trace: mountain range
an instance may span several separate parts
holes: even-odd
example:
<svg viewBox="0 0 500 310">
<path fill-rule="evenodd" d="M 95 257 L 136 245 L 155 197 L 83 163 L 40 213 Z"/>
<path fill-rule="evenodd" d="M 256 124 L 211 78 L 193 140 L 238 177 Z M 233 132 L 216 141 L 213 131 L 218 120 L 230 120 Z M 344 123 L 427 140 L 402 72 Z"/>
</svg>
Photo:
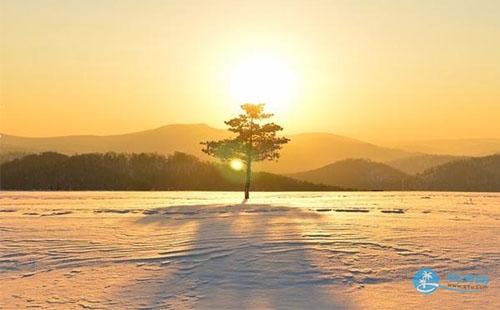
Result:
<svg viewBox="0 0 500 310">
<path fill-rule="evenodd" d="M 500 152 L 500 145 L 496 146 L 494 139 L 476 141 L 475 145 L 470 142 L 459 144 L 456 139 L 451 141 L 450 152 L 459 155 L 445 155 L 447 142 L 443 140 L 438 144 L 441 154 L 429 154 L 379 146 L 374 144 L 330 133 L 301 133 L 303 134 L 285 135 L 292 140 L 283 148 L 279 161 L 258 163 L 255 170 L 291 176 L 302 180 L 346 188 L 363 189 L 399 189 L 403 186 L 417 183 L 413 177 L 423 174 L 427 175 L 428 180 L 435 179 L 428 171 L 446 164 L 469 159 L 470 154 L 476 154 L 486 152 L 493 153 Z M 230 132 L 201 124 L 175 124 L 149 130 L 118 135 L 97 136 L 93 135 L 85 135 L 39 138 L 21 137 L 3 134 L 0 140 L 0 163 L 31 153 L 38 153 L 50 151 L 70 155 L 74 154 L 115 152 L 120 153 L 155 153 L 167 155 L 179 152 L 193 155 L 203 160 L 209 160 L 208 156 L 201 152 L 200 141 L 223 139 L 231 136 Z M 469 152 L 459 153 L 459 145 L 463 147 L 470 145 Z M 406 148 L 410 150 L 420 150 L 417 148 Z"/>
<path fill-rule="evenodd" d="M 321 168 L 316 169 L 299 173 L 292 174 L 288 175 L 293 178 L 314 183 L 330 185 L 335 184 L 340 187 L 347 188 L 367 190 L 389 190 L 400 189 L 405 179 L 410 176 L 383 163 L 375 162 L 364 159 L 346 159 L 328 165 Z"/>
<path fill-rule="evenodd" d="M 81 135 L 41 138 L 21 137 L 3 134 L 0 143 L 0 148 L 2 153 L 11 152 L 36 153 L 50 151 L 58 152 L 69 155 L 78 153 L 109 152 L 127 152 L 131 153 L 152 152 L 166 155 L 171 154 L 177 151 L 202 157 L 200 141 L 212 139 L 221 139 L 231 136 L 226 130 L 216 129 L 203 124 L 192 124 L 186 125 L 180 124 L 178 125 L 169 125 L 150 130 L 117 135 L 98 136 L 96 135 Z"/>
<path fill-rule="evenodd" d="M 201 151 L 200 141 L 215 140 L 230 137 L 231 133 L 225 130 L 210 127 L 204 124 L 175 124 L 149 130 L 118 135 L 97 136 L 93 135 L 82 135 L 40 138 L 22 137 L 3 134 L 0 140 L 0 157 L 10 159 L 16 154 L 36 153 L 50 151 L 70 155 L 80 153 L 103 152 L 126 152 L 130 153 L 153 152 L 165 155 L 171 154 L 176 151 L 194 155 L 204 160 L 209 158 Z M 268 162 L 257 164 L 256 169 L 276 173 L 292 173 L 319 168 L 339 160 L 351 158 L 364 158 L 380 162 L 393 162 L 395 166 L 405 170 L 398 160 L 416 158 L 421 154 L 397 149 L 378 146 L 367 142 L 329 133 L 301 133 L 303 134 L 286 135 L 292 140 L 282 149 L 280 161 L 274 162 Z M 439 165 L 444 160 L 438 160 Z"/>
<path fill-rule="evenodd" d="M 351 159 L 339 161 L 321 168 L 288 175 L 293 178 L 309 182 L 358 190 L 421 190 L 444 191 L 500 191 L 500 155 L 491 155 L 491 156 L 457 159 L 428 169 L 421 173 L 414 175 L 407 174 L 384 163 L 379 163 L 364 159 Z"/>
<path fill-rule="evenodd" d="M 485 156 L 493 154 L 500 153 L 500 139 L 435 139 L 431 140 L 410 141 L 390 144 L 393 147 L 410 152 L 414 152 L 445 155 L 464 156 Z"/>
<path fill-rule="evenodd" d="M 385 162 L 388 165 L 410 175 L 415 175 L 423 172 L 431 168 L 450 162 L 461 159 L 465 159 L 470 157 L 462 156 L 445 155 L 423 154 L 413 156 L 405 157 Z"/>
</svg>

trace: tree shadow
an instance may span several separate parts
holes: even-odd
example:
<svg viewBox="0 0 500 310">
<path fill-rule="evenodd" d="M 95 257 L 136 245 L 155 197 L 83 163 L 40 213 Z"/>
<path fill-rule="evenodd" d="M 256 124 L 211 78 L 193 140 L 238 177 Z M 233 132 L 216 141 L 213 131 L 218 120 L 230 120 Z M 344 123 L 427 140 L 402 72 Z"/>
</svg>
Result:
<svg viewBox="0 0 500 310">
<path fill-rule="evenodd" d="M 177 230 L 182 226 L 196 227 L 192 234 L 179 237 L 178 243 L 183 245 L 182 249 L 171 248 L 157 258 L 152 258 L 146 263 L 157 264 L 168 262 L 165 271 L 149 282 L 135 283 L 127 290 L 127 295 L 137 292 L 143 296 L 141 306 L 156 307 L 228 309 L 280 308 L 334 309 L 347 307 L 344 300 L 335 295 L 332 284 L 338 284 L 331 276 L 315 263 L 307 243 L 302 239 L 303 233 L 300 223 L 304 221 L 322 221 L 322 215 L 294 208 L 274 207 L 267 205 L 242 204 L 231 206 L 194 206 L 170 207 L 159 210 L 156 214 L 144 216 L 136 221 L 134 225 L 155 225 L 162 230 Z M 123 296 L 123 292 L 117 293 Z"/>
</svg>

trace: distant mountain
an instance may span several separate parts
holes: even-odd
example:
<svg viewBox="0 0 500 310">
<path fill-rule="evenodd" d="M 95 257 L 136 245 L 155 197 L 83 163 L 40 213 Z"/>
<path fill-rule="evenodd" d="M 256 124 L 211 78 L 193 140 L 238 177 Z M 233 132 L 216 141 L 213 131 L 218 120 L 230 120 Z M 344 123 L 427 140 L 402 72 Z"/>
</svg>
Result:
<svg viewBox="0 0 500 310">
<path fill-rule="evenodd" d="M 431 140 L 410 142 L 398 143 L 393 146 L 410 152 L 418 152 L 434 154 L 438 154 L 462 156 L 486 156 L 500 153 L 500 139 L 442 139 L 438 140 Z"/>
<path fill-rule="evenodd" d="M 100 136 L 74 136 L 43 138 L 29 138 L 5 135 L 0 140 L 0 152 L 18 152 L 33 153 L 51 151 L 67 154 L 98 152 L 154 152 L 166 155 L 178 151 L 194 155 L 202 159 L 209 159 L 206 155 L 201 152 L 201 141 L 231 137 L 231 133 L 225 130 L 213 128 L 203 124 L 195 124 L 191 125 L 170 125 L 151 130 L 120 135 Z M 287 135 L 291 140 L 284 148 L 279 161 L 257 164 L 255 169 L 277 173 L 290 173 L 318 168 L 336 161 L 349 158 L 366 158 L 376 161 L 387 161 L 409 156 L 413 154 L 399 150 L 381 147 L 354 139 L 327 133 L 304 133 L 306 134 Z"/>
<path fill-rule="evenodd" d="M 276 162 L 265 162 L 259 165 L 262 170 L 278 173 L 290 173 L 314 169 L 322 167 L 336 161 L 352 158 L 366 158 L 375 161 L 387 161 L 409 156 L 413 154 L 411 153 L 399 150 L 381 147 L 361 141 L 328 133 L 306 133 L 287 136 L 292 140 L 284 146 L 280 159 Z"/>
<path fill-rule="evenodd" d="M 0 189 L 7 190 L 216 190 L 239 191 L 243 189 L 244 179 L 244 171 L 235 171 L 223 165 L 202 161 L 191 155 L 176 153 L 167 157 L 161 155 L 144 153 L 140 154 L 94 153 L 70 156 L 52 152 L 30 155 L 0 165 Z M 252 190 L 257 191 L 309 191 L 342 190 L 336 187 L 314 184 L 279 175 L 261 172 L 254 174 Z"/>
<path fill-rule="evenodd" d="M 489 156 L 454 160 L 427 170 L 415 176 L 411 176 L 385 164 L 361 159 L 354 159 L 339 161 L 319 169 L 288 175 L 301 180 L 346 188 L 365 190 L 421 190 L 444 191 L 491 191 L 500 192 L 500 155 Z"/>
<path fill-rule="evenodd" d="M 3 152 L 18 152 L 33 153 L 51 151 L 66 154 L 101 152 L 128 152 L 133 153 L 150 152 L 154 152 L 162 154 L 171 154 L 177 151 L 192 154 L 204 158 L 199 142 L 209 139 L 222 139 L 230 136 L 230 133 L 225 130 L 212 128 L 203 124 L 194 124 L 186 125 L 178 124 L 164 126 L 156 129 L 138 132 L 119 135 L 99 136 L 87 135 L 41 138 L 30 138 L 7 135 L 2 135 L 0 142 L 0 150 Z"/>
<path fill-rule="evenodd" d="M 401 189 L 404 180 L 410 177 L 402 172 L 385 164 L 363 159 L 348 159 L 336 162 L 318 169 L 292 174 L 290 176 L 297 179 L 317 183 L 348 188 L 364 190 L 378 190 Z"/>
<path fill-rule="evenodd" d="M 423 154 L 392 160 L 384 163 L 388 165 L 401 171 L 411 175 L 415 175 L 429 169 L 452 161 L 467 158 L 462 156 L 442 155 L 435 155 Z"/>
<path fill-rule="evenodd" d="M 465 159 L 451 162 L 442 165 L 428 170 L 416 177 L 413 182 L 412 187 L 419 190 L 464 191 L 491 191 L 500 192 L 500 155 L 494 155 L 485 157 Z"/>
</svg>

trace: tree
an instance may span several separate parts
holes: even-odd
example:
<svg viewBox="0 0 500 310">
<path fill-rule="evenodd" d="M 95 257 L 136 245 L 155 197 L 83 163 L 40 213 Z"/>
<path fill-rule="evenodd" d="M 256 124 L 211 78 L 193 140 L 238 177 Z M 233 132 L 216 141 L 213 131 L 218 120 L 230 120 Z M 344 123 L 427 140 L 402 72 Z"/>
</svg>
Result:
<svg viewBox="0 0 500 310">
<path fill-rule="evenodd" d="M 273 114 L 264 113 L 264 104 L 245 104 L 240 107 L 244 110 L 244 113 L 224 123 L 229 126 L 228 130 L 236 134 L 236 138 L 213 141 L 201 142 L 205 147 L 202 151 L 223 161 L 233 160 L 236 159 L 242 161 L 246 167 L 245 192 L 245 199 L 249 199 L 249 193 L 250 189 L 252 172 L 251 167 L 253 161 L 277 160 L 283 144 L 287 143 L 289 139 L 277 136 L 277 132 L 284 129 L 280 126 L 272 122 L 266 123 L 262 121 L 272 118 Z"/>
</svg>

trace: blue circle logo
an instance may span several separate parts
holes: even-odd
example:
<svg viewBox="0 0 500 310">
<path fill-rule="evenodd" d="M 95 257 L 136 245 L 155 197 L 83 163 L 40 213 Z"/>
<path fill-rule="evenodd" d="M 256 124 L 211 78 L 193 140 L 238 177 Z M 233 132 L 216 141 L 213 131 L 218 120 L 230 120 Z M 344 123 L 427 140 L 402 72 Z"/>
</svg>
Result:
<svg viewBox="0 0 500 310">
<path fill-rule="evenodd" d="M 428 268 L 422 268 L 416 273 L 413 279 L 413 285 L 417 291 L 423 294 L 430 294 L 439 288 L 439 276 L 432 269 Z"/>
</svg>

